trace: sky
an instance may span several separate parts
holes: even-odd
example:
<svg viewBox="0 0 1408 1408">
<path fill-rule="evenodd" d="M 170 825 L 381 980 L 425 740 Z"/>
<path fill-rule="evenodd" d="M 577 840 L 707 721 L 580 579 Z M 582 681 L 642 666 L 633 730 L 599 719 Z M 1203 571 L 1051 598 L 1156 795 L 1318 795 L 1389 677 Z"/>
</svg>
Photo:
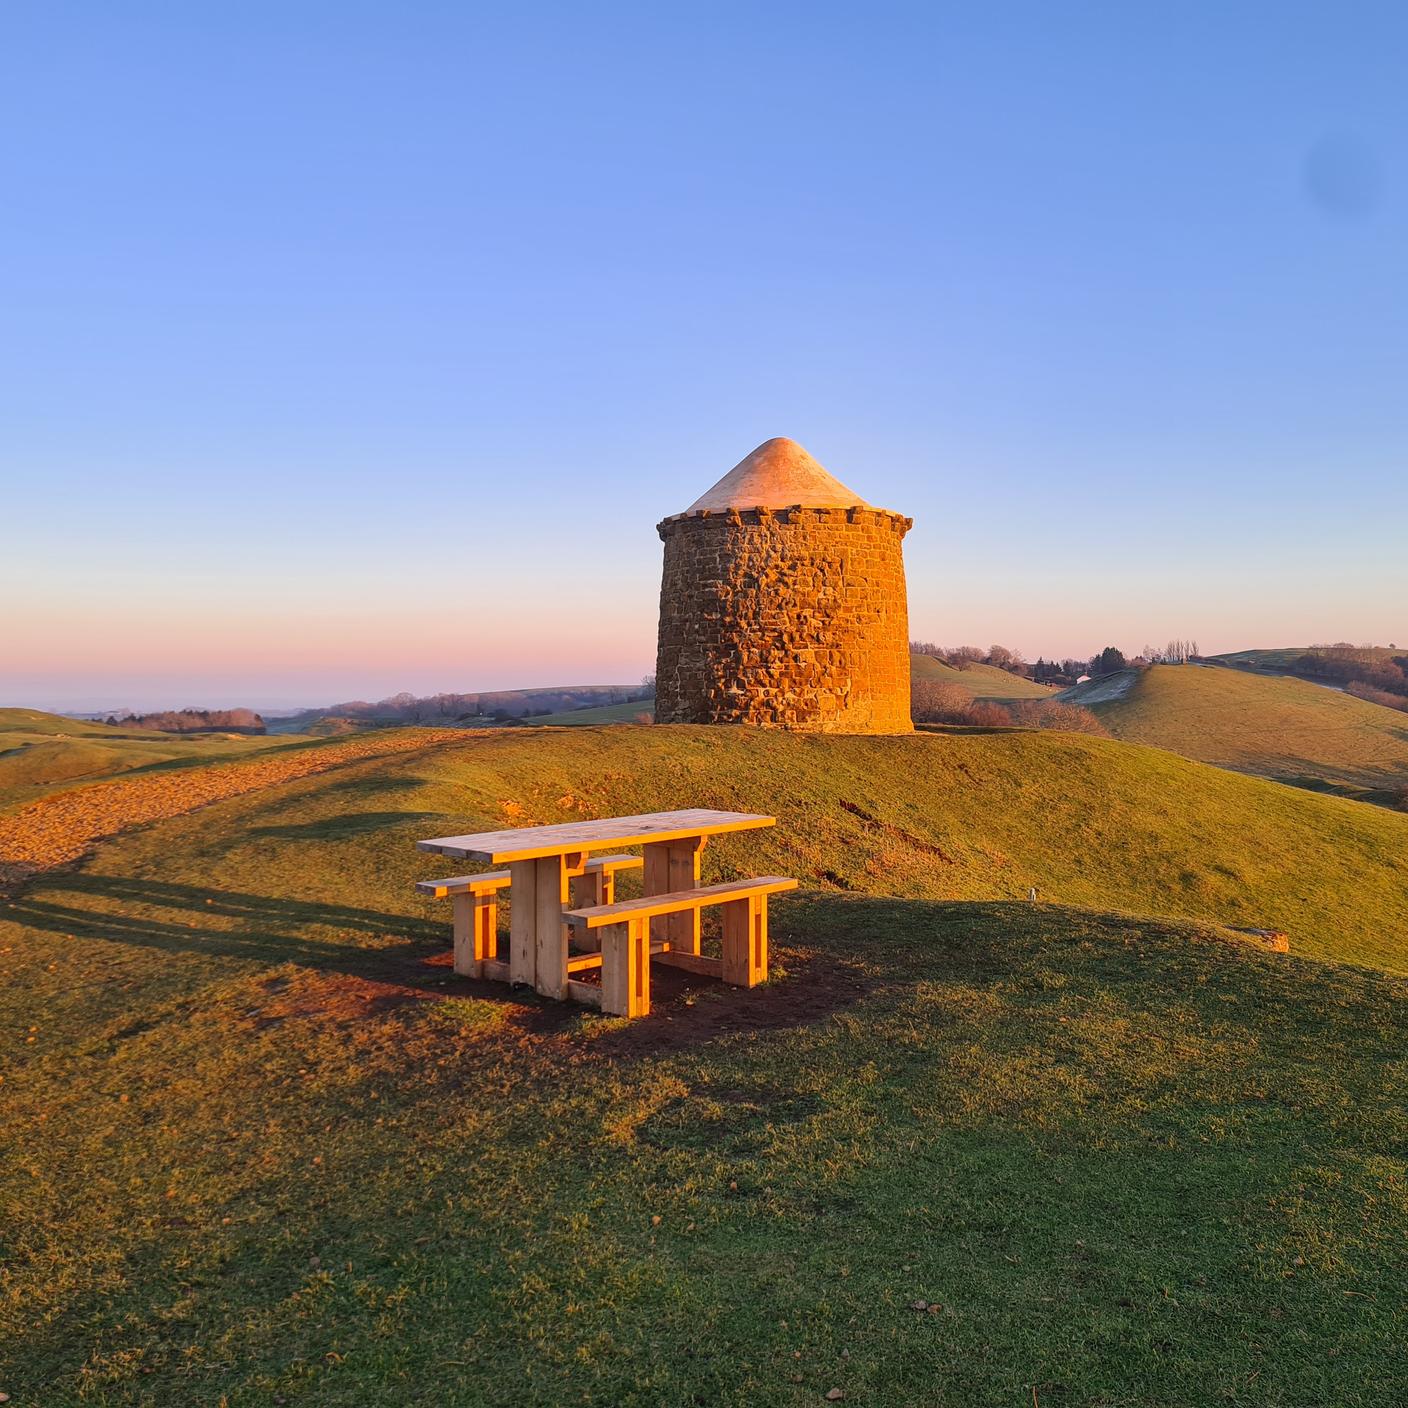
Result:
<svg viewBox="0 0 1408 1408">
<path fill-rule="evenodd" d="M 1408 627 L 1408 5 L 1363 3 L 567 4 L 6 0 L 0 27 L 0 703 L 56 708 L 314 705 L 391 694 L 636 680 L 653 668 L 663 516 L 680 511 L 764 438 L 790 435 L 862 497 L 914 517 L 906 548 L 912 636 L 1062 656 L 1191 636 L 1207 652 L 1340 639 L 1404 643 Z"/>
</svg>

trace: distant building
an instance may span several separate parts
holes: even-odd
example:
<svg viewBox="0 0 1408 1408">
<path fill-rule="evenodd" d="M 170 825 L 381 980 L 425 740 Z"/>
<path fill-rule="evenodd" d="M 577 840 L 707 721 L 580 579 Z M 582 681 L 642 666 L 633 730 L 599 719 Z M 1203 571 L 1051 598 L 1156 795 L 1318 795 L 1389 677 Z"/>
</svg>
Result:
<svg viewBox="0 0 1408 1408">
<path fill-rule="evenodd" d="M 665 545 L 656 680 L 656 720 L 660 723 L 740 723 L 791 730 L 850 733 L 911 732 L 907 600 L 901 543 L 913 520 L 870 505 L 830 475 L 798 443 L 778 437 L 763 443 L 685 511 L 657 525 Z"/>
</svg>

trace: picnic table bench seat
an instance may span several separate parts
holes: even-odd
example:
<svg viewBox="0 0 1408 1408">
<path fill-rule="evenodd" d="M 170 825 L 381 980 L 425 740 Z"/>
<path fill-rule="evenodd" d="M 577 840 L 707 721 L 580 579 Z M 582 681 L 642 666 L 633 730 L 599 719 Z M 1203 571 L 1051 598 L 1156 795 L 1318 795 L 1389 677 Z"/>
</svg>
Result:
<svg viewBox="0 0 1408 1408">
<path fill-rule="evenodd" d="M 496 964 L 496 948 L 498 892 L 511 884 L 511 871 L 505 870 L 415 882 L 417 892 L 433 899 L 451 898 L 455 973 L 471 977 L 492 976 L 484 971 L 485 962 Z M 614 901 L 616 874 L 643 866 L 643 858 L 625 853 L 588 858 L 582 874 L 572 880 L 572 901 L 580 905 L 605 905 Z"/>
<path fill-rule="evenodd" d="M 600 931 L 602 982 L 600 991 L 569 980 L 570 996 L 600 1006 L 605 1013 L 630 1017 L 646 1015 L 650 1010 L 649 969 L 651 956 L 670 966 L 719 978 L 733 986 L 752 987 L 767 977 L 767 896 L 798 888 L 797 879 L 773 876 L 739 880 L 567 911 L 563 918 L 575 934 Z M 721 958 L 672 947 L 668 940 L 650 941 L 650 920 L 663 916 L 693 912 L 715 904 L 722 906 L 723 937 Z M 569 959 L 569 974 L 594 965 Z"/>
</svg>

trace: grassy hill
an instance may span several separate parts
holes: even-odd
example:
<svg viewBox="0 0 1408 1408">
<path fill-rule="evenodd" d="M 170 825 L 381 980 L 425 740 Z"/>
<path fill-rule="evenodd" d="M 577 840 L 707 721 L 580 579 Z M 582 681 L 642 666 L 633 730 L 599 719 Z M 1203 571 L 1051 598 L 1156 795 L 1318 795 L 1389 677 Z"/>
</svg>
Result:
<svg viewBox="0 0 1408 1408">
<path fill-rule="evenodd" d="M 1307 646 L 1247 650 L 1227 653 L 1209 658 L 1243 668 L 1275 672 L 1281 672 L 1289 669 L 1313 647 Z M 1403 652 L 1399 647 L 1360 647 L 1378 659 L 1387 662 Z"/>
<path fill-rule="evenodd" d="M 1285 676 L 1265 676 L 1227 669 L 1187 666 L 1157 666 L 1062 691 L 1061 699 L 1088 706 L 1117 738 L 1162 747 L 1215 765 L 1370 800 L 1389 801 L 1395 789 L 1408 785 L 1408 715 L 1315 684 Z"/>
<path fill-rule="evenodd" d="M 982 664 L 971 664 L 960 670 L 931 656 L 915 654 L 910 656 L 912 677 L 916 679 L 928 679 L 955 685 L 965 690 L 976 700 L 1001 702 L 1014 700 L 1051 698 L 1054 692 L 1042 685 L 998 668 Z"/>
<path fill-rule="evenodd" d="M 535 716 L 523 722 L 533 725 L 552 726 L 582 726 L 636 722 L 640 715 L 653 716 L 654 708 L 653 700 L 637 700 L 628 702 L 582 708 L 541 716 Z"/>
<path fill-rule="evenodd" d="M 264 750 L 283 741 L 221 733 L 184 735 L 77 720 L 28 709 L 0 708 L 0 807 L 22 803 L 53 789 L 87 783 L 158 763 L 208 762 Z"/>
<path fill-rule="evenodd" d="M 1408 1387 L 1400 1355 L 1401 1249 L 1408 1227 L 1402 1160 L 1408 980 L 1330 959 L 1407 969 L 1408 817 L 1278 786 L 1128 744 L 1046 733 L 811 739 L 724 728 L 625 728 L 425 735 L 426 743 L 240 795 L 107 839 L 79 869 L 41 874 L 0 912 L 1 1162 L 0 1386 L 18 1403 L 443 1404 L 815 1404 L 836 1387 L 853 1403 L 963 1405 L 1232 1402 L 1379 1405 Z M 775 809 L 779 827 L 710 844 L 705 871 L 784 869 L 812 888 L 775 908 L 773 981 L 749 994 L 663 982 L 652 1018 L 623 1024 L 451 976 L 446 913 L 410 888 L 446 863 L 413 850 L 418 836 L 685 804 Z M 1290 929 L 1293 956 L 1266 955 L 1217 925 L 1263 923 Z M 1034 883 L 1047 903 L 1014 902 Z"/>
</svg>

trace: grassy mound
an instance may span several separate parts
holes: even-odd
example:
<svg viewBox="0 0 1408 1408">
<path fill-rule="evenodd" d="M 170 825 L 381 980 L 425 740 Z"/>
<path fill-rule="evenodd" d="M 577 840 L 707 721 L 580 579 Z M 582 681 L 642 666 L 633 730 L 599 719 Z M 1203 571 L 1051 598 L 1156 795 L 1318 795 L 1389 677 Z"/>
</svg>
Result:
<svg viewBox="0 0 1408 1408">
<path fill-rule="evenodd" d="M 331 748 L 345 751 L 340 766 L 275 787 L 255 789 L 161 824 L 150 852 L 139 835 L 98 855 L 95 869 L 203 884 L 213 872 L 278 892 L 334 901 L 363 874 L 375 876 L 377 900 L 446 864 L 414 851 L 414 840 L 430 835 L 700 805 L 776 813 L 777 829 L 710 843 L 704 874 L 718 878 L 735 866 L 798 876 L 807 885 L 914 898 L 973 900 L 1025 899 L 1031 886 L 1050 902 L 1289 931 L 1295 953 L 1408 970 L 1403 894 L 1408 878 L 1408 817 L 1211 768 L 1159 750 L 1074 735 L 1028 732 L 866 738 L 789 735 L 739 728 L 657 727 L 550 730 L 523 728 L 467 734 L 385 731 L 360 742 L 305 750 L 310 768 Z M 406 897 L 399 913 L 425 913 Z M 375 745 L 378 754 L 360 759 L 356 748 Z"/>
<path fill-rule="evenodd" d="M 1089 707 L 1117 738 L 1165 748 L 1214 765 L 1374 800 L 1387 800 L 1394 789 L 1408 784 L 1408 715 L 1305 681 L 1218 668 L 1159 666 L 1132 674 L 1128 689 L 1114 698 L 1101 698 L 1097 692 L 1111 693 L 1105 680 L 1063 691 L 1062 699 Z"/>
</svg>

